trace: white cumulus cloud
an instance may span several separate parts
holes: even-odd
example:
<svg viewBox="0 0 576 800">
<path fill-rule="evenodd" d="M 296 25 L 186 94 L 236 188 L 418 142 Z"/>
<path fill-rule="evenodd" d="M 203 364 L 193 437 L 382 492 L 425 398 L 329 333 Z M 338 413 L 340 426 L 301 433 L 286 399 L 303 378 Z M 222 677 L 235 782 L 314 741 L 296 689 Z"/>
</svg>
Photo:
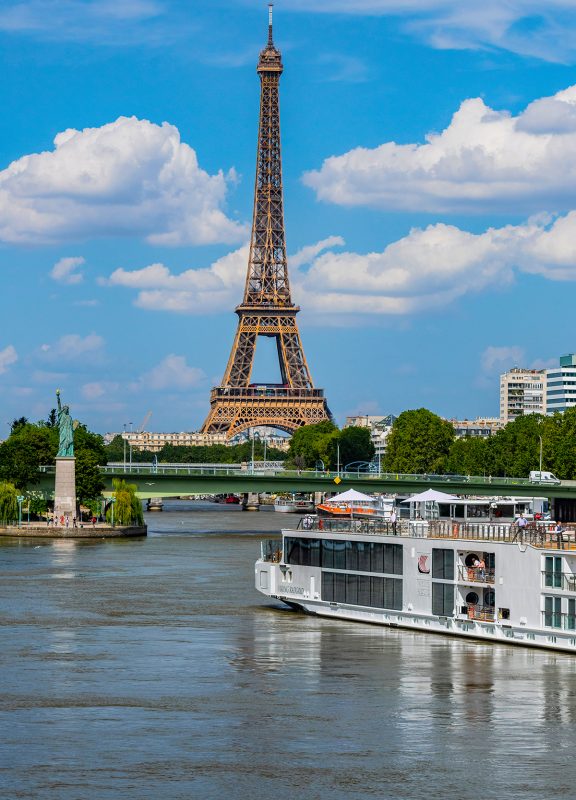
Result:
<svg viewBox="0 0 576 800">
<path fill-rule="evenodd" d="M 574 37 L 576 29 L 576 6 L 572 0 L 494 0 L 290 0 L 290 11 L 319 12 L 358 15 L 389 15 L 398 16 L 403 29 L 439 49 L 489 49 L 506 50 L 555 62 L 573 61 L 576 56 Z"/>
<path fill-rule="evenodd" d="M 523 348 L 514 344 L 513 346 L 488 346 L 481 355 L 481 367 L 483 372 L 489 375 L 500 374 L 514 367 L 524 366 L 525 352 Z"/>
<path fill-rule="evenodd" d="M 92 333 L 83 337 L 79 334 L 67 334 L 62 336 L 53 344 L 46 343 L 41 345 L 40 350 L 40 357 L 47 361 L 57 361 L 61 362 L 61 366 L 65 368 L 68 361 L 76 361 L 89 356 L 93 358 L 102 354 L 105 342 L 102 336 Z"/>
<path fill-rule="evenodd" d="M 333 250 L 344 245 L 343 238 L 334 236 L 304 248 L 289 260 L 293 299 L 311 319 L 330 316 L 333 321 L 347 315 L 405 315 L 442 308 L 470 293 L 499 289 L 514 282 L 519 274 L 527 273 L 558 281 L 576 281 L 576 210 L 563 216 L 535 215 L 522 224 L 489 229 L 477 234 L 443 223 L 412 229 L 407 235 L 378 252 L 363 253 Z M 116 270 L 105 283 L 111 286 L 122 286 L 136 290 L 135 304 L 145 309 L 196 314 L 227 312 L 242 300 L 248 251 L 246 247 L 231 253 L 206 268 L 174 274 L 164 264 L 155 264 L 135 271 Z"/>
<path fill-rule="evenodd" d="M 141 388 L 149 390 L 160 390 L 183 391 L 198 386 L 206 377 L 202 370 L 188 365 L 184 356 L 169 354 L 163 360 L 140 378 L 139 384 Z"/>
<path fill-rule="evenodd" d="M 479 98 L 464 100 L 445 131 L 429 134 L 423 144 L 399 144 L 388 142 L 372 149 L 359 147 L 341 155 L 327 158 L 319 170 L 306 173 L 302 180 L 316 191 L 318 199 L 342 205 L 365 206 L 387 209 L 434 212 L 524 212 L 569 210 L 576 206 L 576 86 L 572 86 L 551 97 L 537 100 L 516 116 L 506 111 L 494 111 Z"/>
<path fill-rule="evenodd" d="M 116 269 L 102 284 L 110 286 L 120 286 L 138 290 L 135 305 L 150 310 L 203 314 L 227 312 L 242 300 L 249 256 L 249 245 L 244 246 L 218 259 L 208 267 L 197 269 L 190 269 L 175 275 L 164 264 L 156 263 L 137 270 Z M 328 248 L 345 244 L 341 236 L 331 236 L 315 244 L 306 246 L 289 258 L 289 268 L 294 270 L 311 263 L 316 256 Z"/>
<path fill-rule="evenodd" d="M 85 262 L 84 257 L 64 257 L 57 262 L 52 269 L 50 275 L 54 280 L 69 285 L 81 283 L 83 280 L 83 276 L 81 272 L 76 271 L 78 267 L 82 266 Z"/>
<path fill-rule="evenodd" d="M 15 363 L 18 359 L 17 353 L 13 345 L 9 345 L 0 351 L 0 374 L 5 373 L 11 365 Z"/>
<path fill-rule="evenodd" d="M 22 157 L 0 172 L 0 240 L 13 243 L 52 242 L 104 236 L 140 236 L 155 244 L 174 245 L 239 241 L 245 236 L 245 227 L 226 216 L 224 211 L 228 182 L 235 180 L 235 173 L 210 175 L 199 166 L 196 151 L 181 140 L 178 129 L 167 123 L 159 125 L 132 117 L 121 117 L 115 122 L 81 131 L 70 129 L 56 135 L 54 150 Z"/>
</svg>

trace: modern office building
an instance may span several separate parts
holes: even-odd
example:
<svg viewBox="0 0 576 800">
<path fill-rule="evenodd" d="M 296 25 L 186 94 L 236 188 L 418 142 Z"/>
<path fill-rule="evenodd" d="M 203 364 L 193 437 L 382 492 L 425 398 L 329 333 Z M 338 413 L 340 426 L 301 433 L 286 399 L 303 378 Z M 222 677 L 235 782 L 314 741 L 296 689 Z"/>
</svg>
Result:
<svg viewBox="0 0 576 800">
<path fill-rule="evenodd" d="M 560 357 L 559 362 L 559 367 L 546 370 L 547 387 L 546 390 L 546 414 L 552 414 L 555 412 L 562 412 L 572 407 L 576 406 L 576 354 L 568 354 Z"/>
<path fill-rule="evenodd" d="M 546 398 L 547 370 L 524 369 L 515 367 L 500 376 L 500 419 L 504 425 L 520 416 L 533 413 L 546 414 Z"/>
</svg>

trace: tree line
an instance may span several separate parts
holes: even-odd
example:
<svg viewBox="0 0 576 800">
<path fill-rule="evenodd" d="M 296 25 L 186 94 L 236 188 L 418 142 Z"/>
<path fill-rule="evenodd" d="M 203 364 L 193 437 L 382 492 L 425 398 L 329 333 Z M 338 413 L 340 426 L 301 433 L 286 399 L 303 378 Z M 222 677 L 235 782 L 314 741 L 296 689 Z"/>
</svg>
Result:
<svg viewBox="0 0 576 800">
<path fill-rule="evenodd" d="M 549 416 L 532 414 L 519 417 L 490 437 L 469 436 L 457 439 L 452 424 L 425 408 L 402 412 L 395 421 L 387 440 L 386 451 L 380 463 L 381 471 L 417 474 L 444 474 L 528 477 L 530 471 L 540 469 L 540 448 L 542 453 L 542 469 L 553 472 L 560 480 L 576 479 L 576 408 Z M 369 461 L 375 456 L 369 429 L 349 427 L 340 431 L 329 421 L 301 428 L 294 433 L 290 444 L 289 457 L 292 465 L 315 470 L 322 462 L 326 469 L 336 470 L 339 449 L 341 469 L 353 461 Z"/>
<path fill-rule="evenodd" d="M 490 437 L 469 436 L 457 439 L 452 425 L 426 409 L 407 411 L 399 415 L 388 438 L 383 468 L 391 472 L 478 475 L 505 477 L 528 477 L 531 471 L 540 469 L 540 452 L 542 456 L 542 469 L 553 472 L 559 479 L 576 479 L 576 408 L 549 416 L 534 414 L 520 416 Z"/>
</svg>

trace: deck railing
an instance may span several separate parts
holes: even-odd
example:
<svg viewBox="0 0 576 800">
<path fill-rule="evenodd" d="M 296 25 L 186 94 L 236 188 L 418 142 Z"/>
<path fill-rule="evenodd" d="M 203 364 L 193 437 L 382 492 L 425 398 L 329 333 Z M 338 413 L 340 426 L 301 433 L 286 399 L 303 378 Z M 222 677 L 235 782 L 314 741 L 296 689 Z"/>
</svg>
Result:
<svg viewBox="0 0 576 800">
<path fill-rule="evenodd" d="M 414 537 L 438 539 L 461 539 L 486 542 L 514 542 L 521 545 L 528 544 L 536 547 L 549 549 L 553 548 L 569 550 L 576 550 L 576 532 L 572 526 L 557 534 L 547 523 L 531 522 L 524 528 L 519 528 L 515 523 L 490 523 L 458 522 L 451 520 L 409 520 L 403 519 L 394 524 L 386 520 L 362 519 L 351 517 L 341 518 L 319 517 L 308 515 L 299 520 L 297 528 L 303 530 L 346 534 L 381 535 L 396 535 L 402 537 Z"/>
<path fill-rule="evenodd" d="M 476 604 L 468 604 L 465 612 L 468 618 L 470 619 L 482 621 L 495 621 L 495 608 L 492 606 L 487 606 Z"/>
<path fill-rule="evenodd" d="M 458 569 L 459 573 L 459 581 L 469 583 L 471 582 L 476 583 L 486 583 L 493 584 L 495 581 L 495 573 L 494 569 L 471 567 L 460 565 Z"/>
</svg>

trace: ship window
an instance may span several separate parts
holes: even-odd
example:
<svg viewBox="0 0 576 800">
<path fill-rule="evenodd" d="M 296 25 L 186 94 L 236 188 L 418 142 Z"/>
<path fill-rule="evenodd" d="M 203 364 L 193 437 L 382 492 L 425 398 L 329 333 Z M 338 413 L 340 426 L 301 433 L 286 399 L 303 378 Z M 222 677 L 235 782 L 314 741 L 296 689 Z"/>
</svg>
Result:
<svg viewBox="0 0 576 800">
<path fill-rule="evenodd" d="M 358 555 L 357 542 L 348 541 L 346 544 L 346 569 L 351 570 L 358 570 Z"/>
<path fill-rule="evenodd" d="M 383 572 L 391 574 L 402 574 L 403 570 L 403 550 L 402 545 L 390 544 L 384 544 L 384 567 Z"/>
<path fill-rule="evenodd" d="M 566 626 L 568 630 L 576 630 L 576 599 L 570 598 L 568 601 L 568 612 L 566 622 Z"/>
<path fill-rule="evenodd" d="M 561 588 L 562 584 L 562 561 L 561 557 L 546 556 L 545 559 L 545 586 L 548 587 Z"/>
<path fill-rule="evenodd" d="M 370 605 L 375 607 L 384 608 L 384 589 L 383 582 L 382 578 L 378 577 L 371 577 L 371 601 Z"/>
<path fill-rule="evenodd" d="M 384 546 L 382 543 L 374 542 L 371 545 L 371 572 L 382 573 L 383 571 L 383 558 Z"/>
<path fill-rule="evenodd" d="M 346 602 L 354 605 L 358 605 L 358 580 L 359 576 L 355 574 L 346 574 Z"/>
<path fill-rule="evenodd" d="M 358 578 L 358 605 L 365 606 L 371 606 L 371 597 L 370 590 L 371 584 L 369 576 L 359 575 Z"/>
<path fill-rule="evenodd" d="M 454 607 L 454 586 L 451 584 L 447 584 L 432 582 L 432 614 L 439 616 L 452 616 Z"/>
<path fill-rule="evenodd" d="M 356 543 L 358 558 L 358 570 L 367 572 L 371 572 L 371 560 L 370 556 L 371 547 L 371 543 L 358 541 Z"/>
<path fill-rule="evenodd" d="M 322 599 L 327 602 L 347 603 L 347 604 L 396 610 L 402 610 L 402 580 L 395 578 L 376 577 L 364 575 L 338 573 L 323 571 L 322 576 Z"/>
<path fill-rule="evenodd" d="M 301 564 L 300 545 L 300 539 L 288 537 L 285 538 L 285 562 L 291 564 Z"/>
<path fill-rule="evenodd" d="M 346 569 L 346 542 L 335 540 L 334 543 L 334 554 L 333 565 L 335 569 L 339 569 L 343 570 Z"/>
<path fill-rule="evenodd" d="M 310 551 L 309 549 L 310 560 L 309 562 L 310 566 L 320 566 L 320 540 L 316 539 L 309 539 Z"/>
<path fill-rule="evenodd" d="M 334 540 L 321 540 L 322 556 L 322 566 L 331 568 L 334 567 Z"/>
<path fill-rule="evenodd" d="M 396 610 L 402 610 L 402 581 L 397 579 L 389 578 L 384 578 L 384 599 L 385 607 Z"/>
<path fill-rule="evenodd" d="M 335 602 L 344 603 L 346 602 L 346 575 L 342 573 L 334 573 L 334 595 L 333 599 Z"/>
<path fill-rule="evenodd" d="M 432 578 L 439 579 L 454 580 L 454 551 L 450 549 L 440 548 L 432 548 Z"/>
<path fill-rule="evenodd" d="M 551 597 L 549 596 L 544 598 L 544 626 L 549 627 L 560 628 L 562 623 L 561 608 L 561 597 Z"/>
<path fill-rule="evenodd" d="M 322 600 L 327 601 L 333 601 L 334 597 L 334 579 L 335 573 L 329 572 L 327 571 L 322 573 L 322 580 L 321 584 L 322 594 Z"/>
<path fill-rule="evenodd" d="M 510 610 L 507 608 L 499 608 L 498 613 L 498 618 L 502 620 L 509 620 L 510 618 Z"/>
</svg>

